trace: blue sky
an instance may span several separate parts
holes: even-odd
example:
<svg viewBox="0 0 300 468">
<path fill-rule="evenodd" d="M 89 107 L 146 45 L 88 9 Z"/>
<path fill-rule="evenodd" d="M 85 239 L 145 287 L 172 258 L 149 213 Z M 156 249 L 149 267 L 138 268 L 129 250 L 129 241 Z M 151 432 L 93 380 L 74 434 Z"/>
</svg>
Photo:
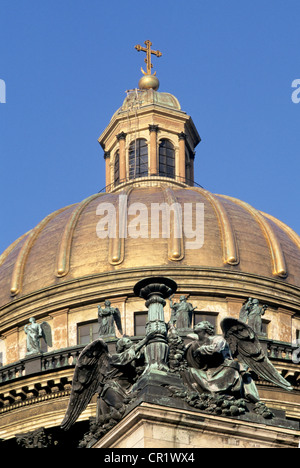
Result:
<svg viewBox="0 0 300 468">
<path fill-rule="evenodd" d="M 78 202 L 105 186 L 103 152 L 97 141 L 113 114 L 122 105 L 126 90 L 137 87 L 144 56 L 133 48 L 150 38 L 154 49 L 162 50 L 163 56 L 152 60 L 161 84 L 160 91 L 174 93 L 184 109 L 192 117 L 203 141 L 197 146 L 195 180 L 210 191 L 236 197 L 282 220 L 300 234 L 299 204 L 300 198 L 299 174 L 300 170 L 300 105 L 292 102 L 292 81 L 300 78 L 300 0 L 185 0 L 154 0 L 144 5 L 141 1 L 63 0 L 0 0 L 0 79 L 6 83 L 6 103 L 0 103 L 0 155 L 1 159 L 0 208 L 0 251 L 37 224 L 50 213 L 64 206 Z"/>
</svg>

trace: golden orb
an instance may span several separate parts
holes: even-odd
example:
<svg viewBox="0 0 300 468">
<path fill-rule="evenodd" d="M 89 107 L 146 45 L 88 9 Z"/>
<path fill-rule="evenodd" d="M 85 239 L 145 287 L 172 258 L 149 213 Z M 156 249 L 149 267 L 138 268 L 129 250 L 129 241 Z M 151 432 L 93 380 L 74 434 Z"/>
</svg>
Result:
<svg viewBox="0 0 300 468">
<path fill-rule="evenodd" d="M 152 89 L 156 91 L 158 90 L 160 84 L 158 78 L 154 75 L 146 74 L 148 75 L 144 75 L 139 81 L 139 89 Z"/>
</svg>

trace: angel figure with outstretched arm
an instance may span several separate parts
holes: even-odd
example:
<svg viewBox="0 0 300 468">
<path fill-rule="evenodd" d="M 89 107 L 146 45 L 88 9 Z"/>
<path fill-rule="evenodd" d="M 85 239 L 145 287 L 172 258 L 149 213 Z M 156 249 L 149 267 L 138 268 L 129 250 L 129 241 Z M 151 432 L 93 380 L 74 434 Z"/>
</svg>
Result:
<svg viewBox="0 0 300 468">
<path fill-rule="evenodd" d="M 111 335 L 115 336 L 115 324 L 117 328 L 121 335 L 123 335 L 121 320 L 121 316 L 120 312 L 118 308 L 111 307 L 111 303 L 109 300 L 105 300 L 105 306 L 103 309 L 99 304 L 98 309 L 98 313 L 99 333 L 99 337 L 104 336 Z"/>
<path fill-rule="evenodd" d="M 142 340 L 135 344 L 128 338 L 124 337 L 118 340 L 116 348 L 117 354 L 111 355 L 108 351 L 107 344 L 100 338 L 85 347 L 80 355 L 75 368 L 69 403 L 66 414 L 61 426 L 64 430 L 68 430 L 75 422 L 90 402 L 94 394 L 98 393 L 97 412 L 97 422 L 101 423 L 111 417 L 115 419 L 121 418 L 124 411 L 124 407 L 130 398 L 132 389 L 137 377 L 137 370 L 138 366 L 143 366 L 144 362 L 144 356 L 143 349 L 152 336 L 150 333 Z"/>
</svg>

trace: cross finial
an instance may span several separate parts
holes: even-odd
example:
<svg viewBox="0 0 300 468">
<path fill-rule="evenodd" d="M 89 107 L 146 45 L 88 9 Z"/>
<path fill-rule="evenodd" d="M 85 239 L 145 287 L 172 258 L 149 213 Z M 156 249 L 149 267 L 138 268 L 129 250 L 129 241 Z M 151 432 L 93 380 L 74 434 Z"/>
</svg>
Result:
<svg viewBox="0 0 300 468">
<path fill-rule="evenodd" d="M 156 56 L 161 58 L 162 54 L 161 52 L 157 50 L 158 51 L 151 50 L 152 43 L 149 39 L 144 42 L 147 48 L 140 46 L 142 45 L 136 45 L 135 47 L 137 51 L 142 51 L 146 53 L 146 57 L 145 62 L 147 66 L 147 72 L 145 72 L 142 67 L 141 69 L 144 75 L 151 75 L 151 70 L 153 66 L 151 62 L 151 54 L 156 55 Z M 156 75 L 156 72 L 153 74 Z"/>
</svg>

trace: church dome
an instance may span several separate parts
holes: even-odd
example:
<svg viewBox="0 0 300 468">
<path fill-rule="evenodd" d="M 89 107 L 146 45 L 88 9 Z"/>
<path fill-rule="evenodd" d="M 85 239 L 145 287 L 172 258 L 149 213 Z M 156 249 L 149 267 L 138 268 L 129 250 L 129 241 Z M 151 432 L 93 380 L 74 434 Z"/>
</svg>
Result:
<svg viewBox="0 0 300 468">
<path fill-rule="evenodd" d="M 159 57 L 162 53 L 151 50 L 151 41 L 145 41 L 146 48 L 136 46 L 137 50 L 147 52 L 147 71 L 142 78 L 141 88 L 127 92 L 126 98 L 98 139 L 103 152 L 105 171 L 105 191 L 93 194 L 82 201 L 62 208 L 50 214 L 35 227 L 11 244 L 0 256 L 0 373 L 1 389 L 0 402 L 1 438 L 12 448 L 18 439 L 31 440 L 33 434 L 49 434 L 52 441 L 61 441 L 62 446 L 72 447 L 80 442 L 97 413 L 96 397 L 92 399 L 69 433 L 62 434 L 61 423 L 66 413 L 75 365 L 83 348 L 101 336 L 106 341 L 109 352 L 115 355 L 117 340 L 123 336 L 144 344 L 143 338 L 152 336 L 151 321 L 161 344 L 161 331 L 172 319 L 172 309 L 182 296 L 191 303 L 189 327 L 208 320 L 219 335 L 225 318 L 239 318 L 243 304 L 251 298 L 261 304 L 261 339 L 264 350 L 294 387 L 292 392 L 281 391 L 257 377 L 263 401 L 270 402 L 272 408 L 284 411 L 289 419 L 299 419 L 299 365 L 293 361 L 291 340 L 300 336 L 300 237 L 284 223 L 244 202 L 226 195 L 214 194 L 196 184 L 194 174 L 197 147 L 201 139 L 193 120 L 181 107 L 175 95 L 156 91 L 156 75 L 151 73 L 151 53 Z M 140 286 L 149 282 L 149 277 L 172 285 L 172 296 L 161 302 L 160 319 L 152 322 L 151 300 L 146 300 Z M 98 326 L 102 303 L 112 305 L 118 325 L 103 335 Z M 35 351 L 28 342 L 27 325 L 34 320 L 39 329 Z M 150 381 L 154 388 L 161 377 L 155 371 Z M 178 330 L 184 339 L 189 340 L 189 330 Z M 91 346 L 93 356 L 99 358 L 99 348 Z M 167 388 L 157 406 L 165 405 Z M 176 373 L 170 375 L 173 389 L 177 382 Z M 153 352 L 151 339 L 148 357 Z"/>
<path fill-rule="evenodd" d="M 165 92 L 159 92 L 152 89 L 144 90 L 139 89 L 137 90 L 129 91 L 121 107 L 118 111 L 118 113 L 130 110 L 138 104 L 139 107 L 144 107 L 150 105 L 155 105 L 163 107 L 168 109 L 181 110 L 180 104 L 177 98 L 173 95 L 169 93 Z"/>
<path fill-rule="evenodd" d="M 79 203 L 63 208 L 48 216 L 32 230 L 13 243 L 0 257 L 0 305 L 1 309 L 23 298 L 37 296 L 43 293 L 55 300 L 57 291 L 65 291 L 84 280 L 89 279 L 108 288 L 107 281 L 114 276 L 118 276 L 121 285 L 124 276 L 133 278 L 161 272 L 174 277 L 185 275 L 185 283 L 189 283 L 195 277 L 204 291 L 208 283 L 218 292 L 228 294 L 233 287 L 231 280 L 235 280 L 234 288 L 237 294 L 244 295 L 254 291 L 258 294 L 265 292 L 274 298 L 284 292 L 291 302 L 300 292 L 300 237 L 287 226 L 278 220 L 257 210 L 246 203 L 227 196 L 213 194 L 199 187 L 190 187 L 170 182 L 158 177 L 155 184 L 149 185 L 149 178 L 141 179 L 110 193 L 98 193 Z M 102 203 L 114 206 L 118 223 L 122 222 L 126 211 L 119 207 L 120 194 L 124 197 L 128 213 L 126 221 L 129 227 L 132 219 L 129 208 L 138 203 L 144 205 L 149 215 L 146 236 L 120 236 L 118 232 L 114 238 L 100 238 L 97 231 L 101 217 L 98 213 Z M 174 203 L 177 211 L 184 210 L 188 203 L 194 211 L 197 205 L 203 208 L 203 219 L 197 227 L 203 234 L 197 245 L 181 224 L 175 225 L 181 217 L 176 215 L 171 223 L 170 237 L 163 238 L 161 230 L 156 238 L 151 238 L 151 206 L 160 203 Z M 173 235 L 178 228 L 182 238 Z"/>
<path fill-rule="evenodd" d="M 181 110 L 181 106 L 178 100 L 173 94 L 165 92 L 159 92 L 153 89 L 142 89 L 138 89 L 128 90 L 127 95 L 122 105 L 113 115 L 111 119 L 112 120 L 118 116 L 131 111 L 135 111 L 137 109 L 143 109 L 148 107 L 154 105 L 158 108 L 184 112 Z"/>
</svg>

